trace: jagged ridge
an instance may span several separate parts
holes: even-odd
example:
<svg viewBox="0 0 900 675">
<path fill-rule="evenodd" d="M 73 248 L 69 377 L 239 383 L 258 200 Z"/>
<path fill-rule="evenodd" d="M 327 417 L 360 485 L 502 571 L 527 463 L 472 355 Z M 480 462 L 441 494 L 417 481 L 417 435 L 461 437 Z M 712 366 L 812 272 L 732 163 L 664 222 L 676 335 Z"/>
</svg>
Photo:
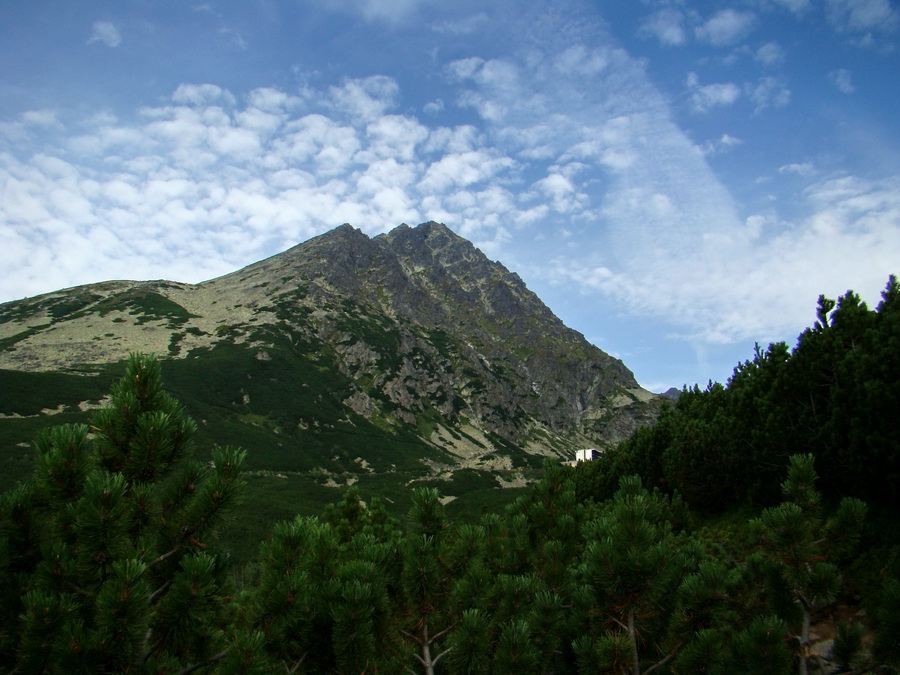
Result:
<svg viewBox="0 0 900 675">
<path fill-rule="evenodd" d="M 428 460 L 436 467 L 459 465 L 512 468 L 511 452 L 566 455 L 574 448 L 616 441 L 654 417 L 659 399 L 640 388 L 625 365 L 586 341 L 582 335 L 566 327 L 517 276 L 443 225 L 431 222 L 414 227 L 403 225 L 374 239 L 346 224 L 270 258 L 223 277 L 195 285 L 166 282 L 112 282 L 76 288 L 0 306 L 0 367 L 21 370 L 58 370 L 86 364 L 116 361 L 135 350 L 155 352 L 173 359 L 201 360 L 229 346 L 251 351 L 261 363 L 287 350 L 296 358 L 337 370 L 347 383 L 339 402 L 350 414 L 372 421 L 388 433 L 414 430 L 426 444 L 445 452 Z M 236 381 L 234 397 L 238 405 L 254 406 Z"/>
</svg>

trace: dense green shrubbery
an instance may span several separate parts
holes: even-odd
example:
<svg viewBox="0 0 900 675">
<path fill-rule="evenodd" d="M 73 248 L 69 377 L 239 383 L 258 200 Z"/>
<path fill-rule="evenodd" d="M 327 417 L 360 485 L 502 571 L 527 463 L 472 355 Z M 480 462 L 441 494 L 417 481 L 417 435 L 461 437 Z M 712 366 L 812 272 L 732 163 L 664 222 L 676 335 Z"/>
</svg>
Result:
<svg viewBox="0 0 900 675">
<path fill-rule="evenodd" d="M 778 486 L 786 474 L 789 456 L 800 453 L 814 454 L 823 492 L 829 500 L 851 495 L 877 505 L 896 505 L 900 480 L 900 438 L 894 425 L 900 405 L 900 284 L 891 276 L 876 310 L 869 310 L 856 294 L 848 293 L 836 302 L 820 296 L 816 324 L 802 333 L 793 351 L 782 342 L 757 351 L 753 359 L 739 365 L 726 386 L 711 383 L 705 390 L 685 388 L 676 404 L 664 412 L 656 425 L 642 430 L 578 476 L 579 497 L 602 500 L 611 496 L 621 477 L 638 473 L 647 484 L 678 491 L 692 507 L 713 511 L 731 509 L 738 505 L 769 506 L 779 499 Z"/>
<path fill-rule="evenodd" d="M 900 288 L 892 278 L 877 311 L 871 313 L 853 296 L 819 302 L 819 323 L 802 335 L 794 351 L 777 344 L 738 367 L 728 385 L 686 391 L 660 420 L 599 460 L 573 469 L 546 462 L 541 480 L 505 509 L 461 525 L 450 520 L 434 487 L 416 488 L 406 522 L 395 519 L 376 499 L 365 505 L 354 488 L 316 517 L 300 517 L 278 524 L 254 561 L 238 568 L 215 545 L 215 530 L 242 487 L 242 451 L 216 450 L 211 465 L 190 461 L 188 449 L 196 426 L 161 388 L 156 360 L 135 356 L 108 407 L 95 414 L 91 427 L 65 425 L 39 437 L 34 477 L 0 497 L 0 666 L 14 672 L 166 672 L 543 673 L 815 673 L 812 625 L 861 589 L 870 600 L 868 624 L 842 623 L 829 659 L 842 670 L 897 672 L 900 587 L 896 542 L 866 540 L 867 501 L 876 520 L 884 519 L 897 475 L 896 434 L 891 433 L 890 405 L 897 409 Z M 697 526 L 718 511 L 718 525 Z"/>
<path fill-rule="evenodd" d="M 152 358 L 133 357 L 125 377 L 113 387 L 111 404 L 94 415 L 90 429 L 82 424 L 60 426 L 43 433 L 36 442 L 36 465 L 32 479 L 3 494 L 0 509 L 0 663 L 15 664 L 15 672 L 164 672 L 220 660 L 234 651 L 229 557 L 211 550 L 208 541 L 242 484 L 243 451 L 226 448 L 216 450 L 209 465 L 187 459 L 195 424 L 161 387 L 158 363 Z"/>
</svg>

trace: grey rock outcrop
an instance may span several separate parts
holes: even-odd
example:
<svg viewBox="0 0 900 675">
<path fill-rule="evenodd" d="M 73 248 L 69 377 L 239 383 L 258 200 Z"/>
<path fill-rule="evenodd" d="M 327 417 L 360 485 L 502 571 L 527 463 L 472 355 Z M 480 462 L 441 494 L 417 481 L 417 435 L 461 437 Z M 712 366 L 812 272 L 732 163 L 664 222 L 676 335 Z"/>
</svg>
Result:
<svg viewBox="0 0 900 675">
<path fill-rule="evenodd" d="M 297 353 L 337 369 L 350 384 L 340 400 L 347 410 L 387 425 L 406 425 L 425 435 L 424 442 L 455 445 L 448 450 L 470 453 L 474 443 L 486 454 L 510 445 L 534 454 L 567 456 L 575 448 L 617 442 L 656 417 L 662 398 L 640 388 L 628 368 L 564 325 L 518 277 L 442 224 L 431 222 L 414 227 L 403 225 L 373 239 L 347 224 L 229 275 L 195 285 L 166 282 L 116 282 L 77 288 L 0 306 L 0 339 L 6 348 L 0 355 L 0 367 L 27 370 L 52 370 L 123 358 L 131 351 L 151 351 L 173 359 L 193 357 L 222 343 L 247 344 L 260 364 L 272 360 L 283 340 Z"/>
</svg>

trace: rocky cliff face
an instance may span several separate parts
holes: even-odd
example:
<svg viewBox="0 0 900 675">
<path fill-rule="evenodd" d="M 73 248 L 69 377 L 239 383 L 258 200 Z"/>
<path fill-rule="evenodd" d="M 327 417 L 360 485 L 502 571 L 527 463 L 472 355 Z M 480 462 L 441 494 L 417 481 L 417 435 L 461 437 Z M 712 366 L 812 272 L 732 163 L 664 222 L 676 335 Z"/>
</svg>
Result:
<svg viewBox="0 0 900 675">
<path fill-rule="evenodd" d="M 630 370 L 567 327 L 513 274 L 445 226 L 434 222 L 412 227 L 404 225 L 372 239 L 348 224 L 232 274 L 196 285 L 167 282 L 112 282 L 72 289 L 0 306 L 0 368 L 19 370 L 59 370 L 122 359 L 131 351 L 151 351 L 171 359 L 174 366 L 246 352 L 262 363 L 290 355 L 313 368 L 338 372 L 341 384 L 330 391 L 310 392 L 308 382 L 296 382 L 295 396 L 334 396 L 347 415 L 368 420 L 387 434 L 414 431 L 425 444 L 440 451 L 448 464 L 488 466 L 506 452 L 568 456 L 574 448 L 615 442 L 655 417 L 661 399 L 639 388 Z M 253 397 L 240 382 L 233 382 L 235 405 L 253 407 Z M 278 382 L 290 381 L 290 373 L 280 373 Z M 271 414 L 256 408 L 255 416 Z"/>
</svg>

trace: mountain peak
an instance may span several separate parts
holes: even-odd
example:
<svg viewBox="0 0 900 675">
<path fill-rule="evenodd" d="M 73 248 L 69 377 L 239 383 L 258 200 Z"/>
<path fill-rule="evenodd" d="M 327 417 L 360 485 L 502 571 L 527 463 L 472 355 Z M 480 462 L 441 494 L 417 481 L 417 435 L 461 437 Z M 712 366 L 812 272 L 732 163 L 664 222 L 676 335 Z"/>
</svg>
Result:
<svg viewBox="0 0 900 675">
<path fill-rule="evenodd" d="M 429 221 L 416 226 L 414 230 L 422 232 L 427 237 L 433 234 L 444 235 L 451 235 L 460 239 L 463 237 L 458 237 L 447 225 L 434 221 Z"/>
<path fill-rule="evenodd" d="M 154 352 L 175 361 L 201 359 L 211 352 L 241 354 L 248 349 L 254 360 L 291 362 L 302 382 L 323 381 L 321 373 L 330 372 L 333 391 L 291 390 L 324 401 L 336 420 L 350 412 L 381 424 L 385 433 L 417 433 L 430 428 L 420 442 L 453 453 L 489 455 L 506 443 L 527 453 L 554 454 L 585 445 L 618 440 L 653 417 L 653 407 L 624 364 L 601 351 L 559 320 L 520 279 L 445 225 L 431 221 L 414 227 L 404 224 L 374 238 L 346 223 L 277 255 L 200 285 L 134 283 L 126 288 L 88 287 L 23 307 L 9 306 L 10 320 L 0 323 L 0 337 L 9 347 L 0 353 L 0 367 L 33 369 L 115 361 L 133 351 Z M 267 396 L 264 389 L 249 393 L 247 381 L 229 383 L 255 401 Z"/>
<path fill-rule="evenodd" d="M 452 231 L 449 227 L 444 224 L 433 221 L 429 221 L 412 227 L 405 223 L 401 224 L 385 234 L 379 235 L 376 239 L 384 239 L 389 241 L 398 240 L 408 240 L 423 241 L 433 238 L 444 238 L 456 240 L 460 242 L 469 243 L 469 242 Z"/>
<path fill-rule="evenodd" d="M 402 225 L 375 239 L 402 259 L 414 269 L 437 266 L 448 268 L 463 262 L 469 263 L 479 267 L 491 262 L 472 243 L 457 234 L 444 224 L 431 221 L 413 227 Z"/>
<path fill-rule="evenodd" d="M 370 239 L 363 231 L 355 227 L 349 223 L 345 223 L 309 240 L 301 245 L 310 245 L 318 243 L 337 241 L 359 241 Z"/>
</svg>

